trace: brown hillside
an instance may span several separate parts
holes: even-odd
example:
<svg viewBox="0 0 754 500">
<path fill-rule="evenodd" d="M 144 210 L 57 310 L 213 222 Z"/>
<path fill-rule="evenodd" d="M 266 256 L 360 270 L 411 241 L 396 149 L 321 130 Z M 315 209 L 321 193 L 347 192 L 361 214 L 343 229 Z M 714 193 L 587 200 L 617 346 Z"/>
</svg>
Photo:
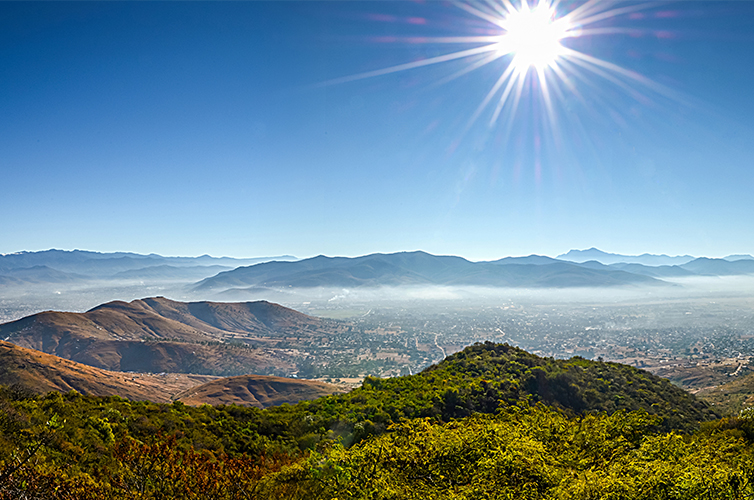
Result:
<svg viewBox="0 0 754 500">
<path fill-rule="evenodd" d="M 45 312 L 0 325 L 0 338 L 18 345 L 104 369 L 127 371 L 199 373 L 215 375 L 235 375 L 243 373 L 284 374 L 297 371 L 289 353 L 270 348 L 282 337 L 324 338 L 344 328 L 343 324 L 312 317 L 267 301 L 240 303 L 180 302 L 158 297 L 128 302 L 116 301 L 101 305 L 85 313 Z M 250 342 L 265 349 L 251 349 L 221 344 L 221 342 Z"/>
<path fill-rule="evenodd" d="M 161 340 L 173 339 L 192 342 L 215 341 L 221 332 L 205 333 L 195 327 L 162 317 L 133 303 L 114 302 L 109 304 L 107 309 L 95 309 L 85 313 L 77 313 L 48 311 L 29 316 L 16 321 L 0 325 L 0 337 L 16 344 L 50 353 L 57 353 L 59 346 L 84 340 L 114 340 L 118 341 Z"/>
<path fill-rule="evenodd" d="M 214 379 L 210 376 L 181 374 L 159 375 L 114 372 L 99 369 L 65 359 L 0 341 L 0 385 L 16 385 L 35 392 L 42 393 L 53 391 L 66 392 L 75 390 L 81 393 L 99 396 L 109 396 L 116 395 L 133 400 L 148 400 L 158 402 L 171 402 L 176 394 L 183 392 L 192 387 Z"/>
<path fill-rule="evenodd" d="M 336 393 L 343 392 L 341 387 L 317 381 L 254 375 L 244 375 L 215 380 L 190 389 L 176 396 L 176 399 L 190 405 L 209 404 L 213 405 L 224 404 L 233 404 L 265 408 L 286 403 L 293 404 L 302 400 L 309 400 Z"/>
<path fill-rule="evenodd" d="M 211 328 L 224 332 L 246 333 L 258 336 L 276 336 L 283 332 L 288 335 L 294 335 L 299 331 L 325 327 L 328 322 L 270 302 L 264 301 L 233 303 L 199 302 L 184 303 L 158 297 L 132 302 L 143 304 L 159 315 L 204 330 Z"/>
<path fill-rule="evenodd" d="M 75 313 L 48 311 L 0 325 L 0 337 L 20 345 L 49 352 L 66 339 L 81 339 L 86 338 L 123 341 L 134 340 L 171 340 L 187 342 L 217 341 L 231 339 L 306 335 L 316 331 L 321 334 L 331 333 L 339 327 L 331 321 L 312 317 L 282 306 L 264 301 L 237 303 L 194 302 L 184 303 L 158 297 L 129 302 L 115 301 L 98 306 L 85 313 Z"/>
<path fill-rule="evenodd" d="M 58 345 L 56 355 L 99 368 L 118 371 L 192 373 L 225 376 L 251 372 L 266 373 L 289 373 L 296 370 L 295 365 L 290 356 L 284 352 L 272 351 L 268 349 L 254 349 L 226 344 L 215 344 L 207 345 L 166 341 L 107 341 L 88 339 Z"/>
</svg>

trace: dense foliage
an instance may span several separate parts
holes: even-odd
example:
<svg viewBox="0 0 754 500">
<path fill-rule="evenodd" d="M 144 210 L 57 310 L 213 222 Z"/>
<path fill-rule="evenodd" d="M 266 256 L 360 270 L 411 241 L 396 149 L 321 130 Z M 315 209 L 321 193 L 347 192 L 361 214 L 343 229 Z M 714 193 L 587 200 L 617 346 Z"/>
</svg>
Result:
<svg viewBox="0 0 754 500">
<path fill-rule="evenodd" d="M 504 499 L 739 499 L 754 495 L 754 450 L 751 445 L 753 422 L 744 420 L 721 421 L 692 436 L 673 433 L 657 434 L 649 432 L 658 419 L 642 411 L 593 415 L 571 418 L 545 406 L 505 408 L 499 415 L 477 415 L 446 424 L 439 424 L 423 419 L 407 421 L 381 437 L 363 442 L 349 449 L 337 446 L 327 454 L 314 454 L 307 460 L 273 474 L 263 482 L 271 496 L 295 499 Z"/>
<path fill-rule="evenodd" d="M 543 402 L 561 408 L 573 415 L 584 412 L 614 412 L 620 410 L 643 410 L 662 417 L 662 429 L 692 430 L 702 421 L 713 419 L 719 416 L 708 406 L 666 380 L 639 369 L 620 364 L 591 361 L 578 357 L 567 360 L 540 357 L 509 345 L 488 343 L 473 345 L 416 375 L 386 379 L 367 378 L 362 387 L 345 395 L 301 404 L 313 413 L 376 425 L 378 431 L 405 418 L 430 417 L 444 421 L 468 416 L 475 412 L 492 413 L 502 406 L 529 398 L 533 402 Z"/>
<path fill-rule="evenodd" d="M 700 422 L 716 417 L 708 407 L 668 382 L 631 367 L 576 358 L 568 360 L 543 359 L 507 345 L 479 343 L 414 376 L 389 379 L 369 378 L 351 393 L 262 410 L 235 406 L 197 407 L 85 396 L 77 393 L 36 395 L 12 388 L 0 388 L 0 499 L 7 498 L 228 498 L 643 498 L 703 498 L 698 492 L 708 491 L 708 498 L 734 498 L 751 488 L 753 423 L 749 418 L 720 421 L 690 435 Z M 714 483 L 702 481 L 704 470 Z"/>
</svg>

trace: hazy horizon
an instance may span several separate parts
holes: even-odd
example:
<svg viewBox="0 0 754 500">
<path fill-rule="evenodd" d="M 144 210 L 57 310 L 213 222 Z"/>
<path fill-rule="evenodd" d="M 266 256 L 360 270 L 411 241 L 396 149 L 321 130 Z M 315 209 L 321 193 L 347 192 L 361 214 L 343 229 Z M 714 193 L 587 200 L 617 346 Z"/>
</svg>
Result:
<svg viewBox="0 0 754 500">
<path fill-rule="evenodd" d="M 696 258 L 706 258 L 721 259 L 727 257 L 752 254 L 750 252 L 724 253 L 717 255 L 694 255 L 688 252 L 675 255 L 660 252 L 644 251 L 634 254 L 625 254 L 620 252 L 593 247 L 573 248 L 549 254 L 535 252 L 533 253 L 516 255 L 502 254 L 475 259 L 459 254 L 434 254 L 423 249 L 416 249 L 388 251 L 374 251 L 361 254 L 348 254 L 340 253 L 332 254 L 316 253 L 304 256 L 293 255 L 285 252 L 278 255 L 231 255 L 224 253 L 213 255 L 206 253 L 191 255 L 180 255 L 176 254 L 168 255 L 151 252 L 138 252 L 130 250 L 121 250 L 107 251 L 85 248 L 60 248 L 24 249 L 4 253 L 0 252 L 0 256 L 5 256 L 26 253 L 35 253 L 59 250 L 65 252 L 81 251 L 108 254 L 128 253 L 142 255 L 155 255 L 168 258 L 189 258 L 210 257 L 214 259 L 230 259 L 241 260 L 278 257 L 291 257 L 297 260 L 304 260 L 320 256 L 352 258 L 375 254 L 385 254 L 423 252 L 441 256 L 457 256 L 473 262 L 482 262 L 511 257 L 515 258 L 535 256 L 543 256 L 555 259 L 566 254 L 570 251 L 578 251 L 597 250 L 608 254 L 635 257 L 646 255 L 667 257 L 671 258 L 689 256 Z"/>
</svg>

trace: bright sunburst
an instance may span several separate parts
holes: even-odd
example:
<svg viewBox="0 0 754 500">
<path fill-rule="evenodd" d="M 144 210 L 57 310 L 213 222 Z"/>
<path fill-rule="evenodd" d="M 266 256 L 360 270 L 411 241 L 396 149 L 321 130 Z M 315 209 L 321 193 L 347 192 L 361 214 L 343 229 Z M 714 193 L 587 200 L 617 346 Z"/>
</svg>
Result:
<svg viewBox="0 0 754 500">
<path fill-rule="evenodd" d="M 498 45 L 498 52 L 503 55 L 512 54 L 513 58 L 511 63 L 519 73 L 526 72 L 530 67 L 540 71 L 553 65 L 565 51 L 560 41 L 569 34 L 570 27 L 565 19 L 554 19 L 555 9 L 544 2 L 531 9 L 527 3 L 523 3 L 519 9 L 511 9 L 502 21 L 502 28 L 506 31 Z"/>
<path fill-rule="evenodd" d="M 469 120 L 466 130 L 490 109 L 489 127 L 495 125 L 503 115 L 510 124 L 517 111 L 527 80 L 535 79 L 547 118 L 554 129 L 556 124 L 553 100 L 571 94 L 583 102 L 587 101 L 578 89 L 580 85 L 594 86 L 594 80 L 605 80 L 639 101 L 646 101 L 644 91 L 675 98 L 673 92 L 635 72 L 571 48 L 562 42 L 572 37 L 624 34 L 632 30 L 600 26 L 600 22 L 621 16 L 640 16 L 639 11 L 652 7 L 652 4 L 613 0 L 589 0 L 566 11 L 557 0 L 520 0 L 514 4 L 511 0 L 486 0 L 475 2 L 461 2 L 454 4 L 472 15 L 489 23 L 488 35 L 449 37 L 422 37 L 420 43 L 413 38 L 403 39 L 406 43 L 456 44 L 471 47 L 430 58 L 332 80 L 323 85 L 336 84 L 389 74 L 457 60 L 469 62 L 466 66 L 441 81 L 449 81 L 495 62 L 502 62 L 500 74 Z"/>
</svg>

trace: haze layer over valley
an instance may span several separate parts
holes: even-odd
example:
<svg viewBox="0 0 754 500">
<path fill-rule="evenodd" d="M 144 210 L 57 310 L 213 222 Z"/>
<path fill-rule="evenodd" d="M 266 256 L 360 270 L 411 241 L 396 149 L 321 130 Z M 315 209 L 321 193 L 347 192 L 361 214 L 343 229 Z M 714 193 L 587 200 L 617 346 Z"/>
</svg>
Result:
<svg viewBox="0 0 754 500">
<path fill-rule="evenodd" d="M 0 257 L 0 266 L 7 276 L 27 276 L 26 280 L 7 281 L 0 290 L 2 320 L 9 321 L 46 310 L 83 312 L 109 301 L 161 296 L 180 301 L 245 302 L 263 300 L 280 304 L 311 316 L 335 319 L 334 326 L 316 333 L 317 328 L 271 335 L 222 336 L 182 339 L 173 331 L 163 341 L 232 343 L 233 361 L 218 372 L 218 359 L 211 346 L 181 347 L 176 343 L 167 351 L 150 351 L 153 365 L 133 366 L 107 361 L 126 344 L 96 343 L 83 350 L 47 351 L 102 368 L 144 371 L 193 371 L 210 375 L 236 375 L 251 373 L 356 382 L 367 375 L 392 376 L 414 373 L 477 341 L 506 342 L 543 356 L 599 358 L 645 367 L 691 389 L 710 387 L 746 373 L 754 348 L 754 262 L 750 256 L 732 256 L 727 259 L 655 256 L 622 256 L 593 250 L 563 254 L 557 259 L 541 256 L 505 258 L 489 262 L 473 262 L 457 257 L 440 257 L 420 252 L 377 254 L 356 258 L 271 259 L 186 259 L 116 254 L 88 254 L 52 251 Z M 146 356 L 140 335 L 131 338 L 108 339 L 132 342 Z M 40 348 L 28 340 L 21 346 Z M 58 272 L 73 275 L 62 281 Z"/>
</svg>

